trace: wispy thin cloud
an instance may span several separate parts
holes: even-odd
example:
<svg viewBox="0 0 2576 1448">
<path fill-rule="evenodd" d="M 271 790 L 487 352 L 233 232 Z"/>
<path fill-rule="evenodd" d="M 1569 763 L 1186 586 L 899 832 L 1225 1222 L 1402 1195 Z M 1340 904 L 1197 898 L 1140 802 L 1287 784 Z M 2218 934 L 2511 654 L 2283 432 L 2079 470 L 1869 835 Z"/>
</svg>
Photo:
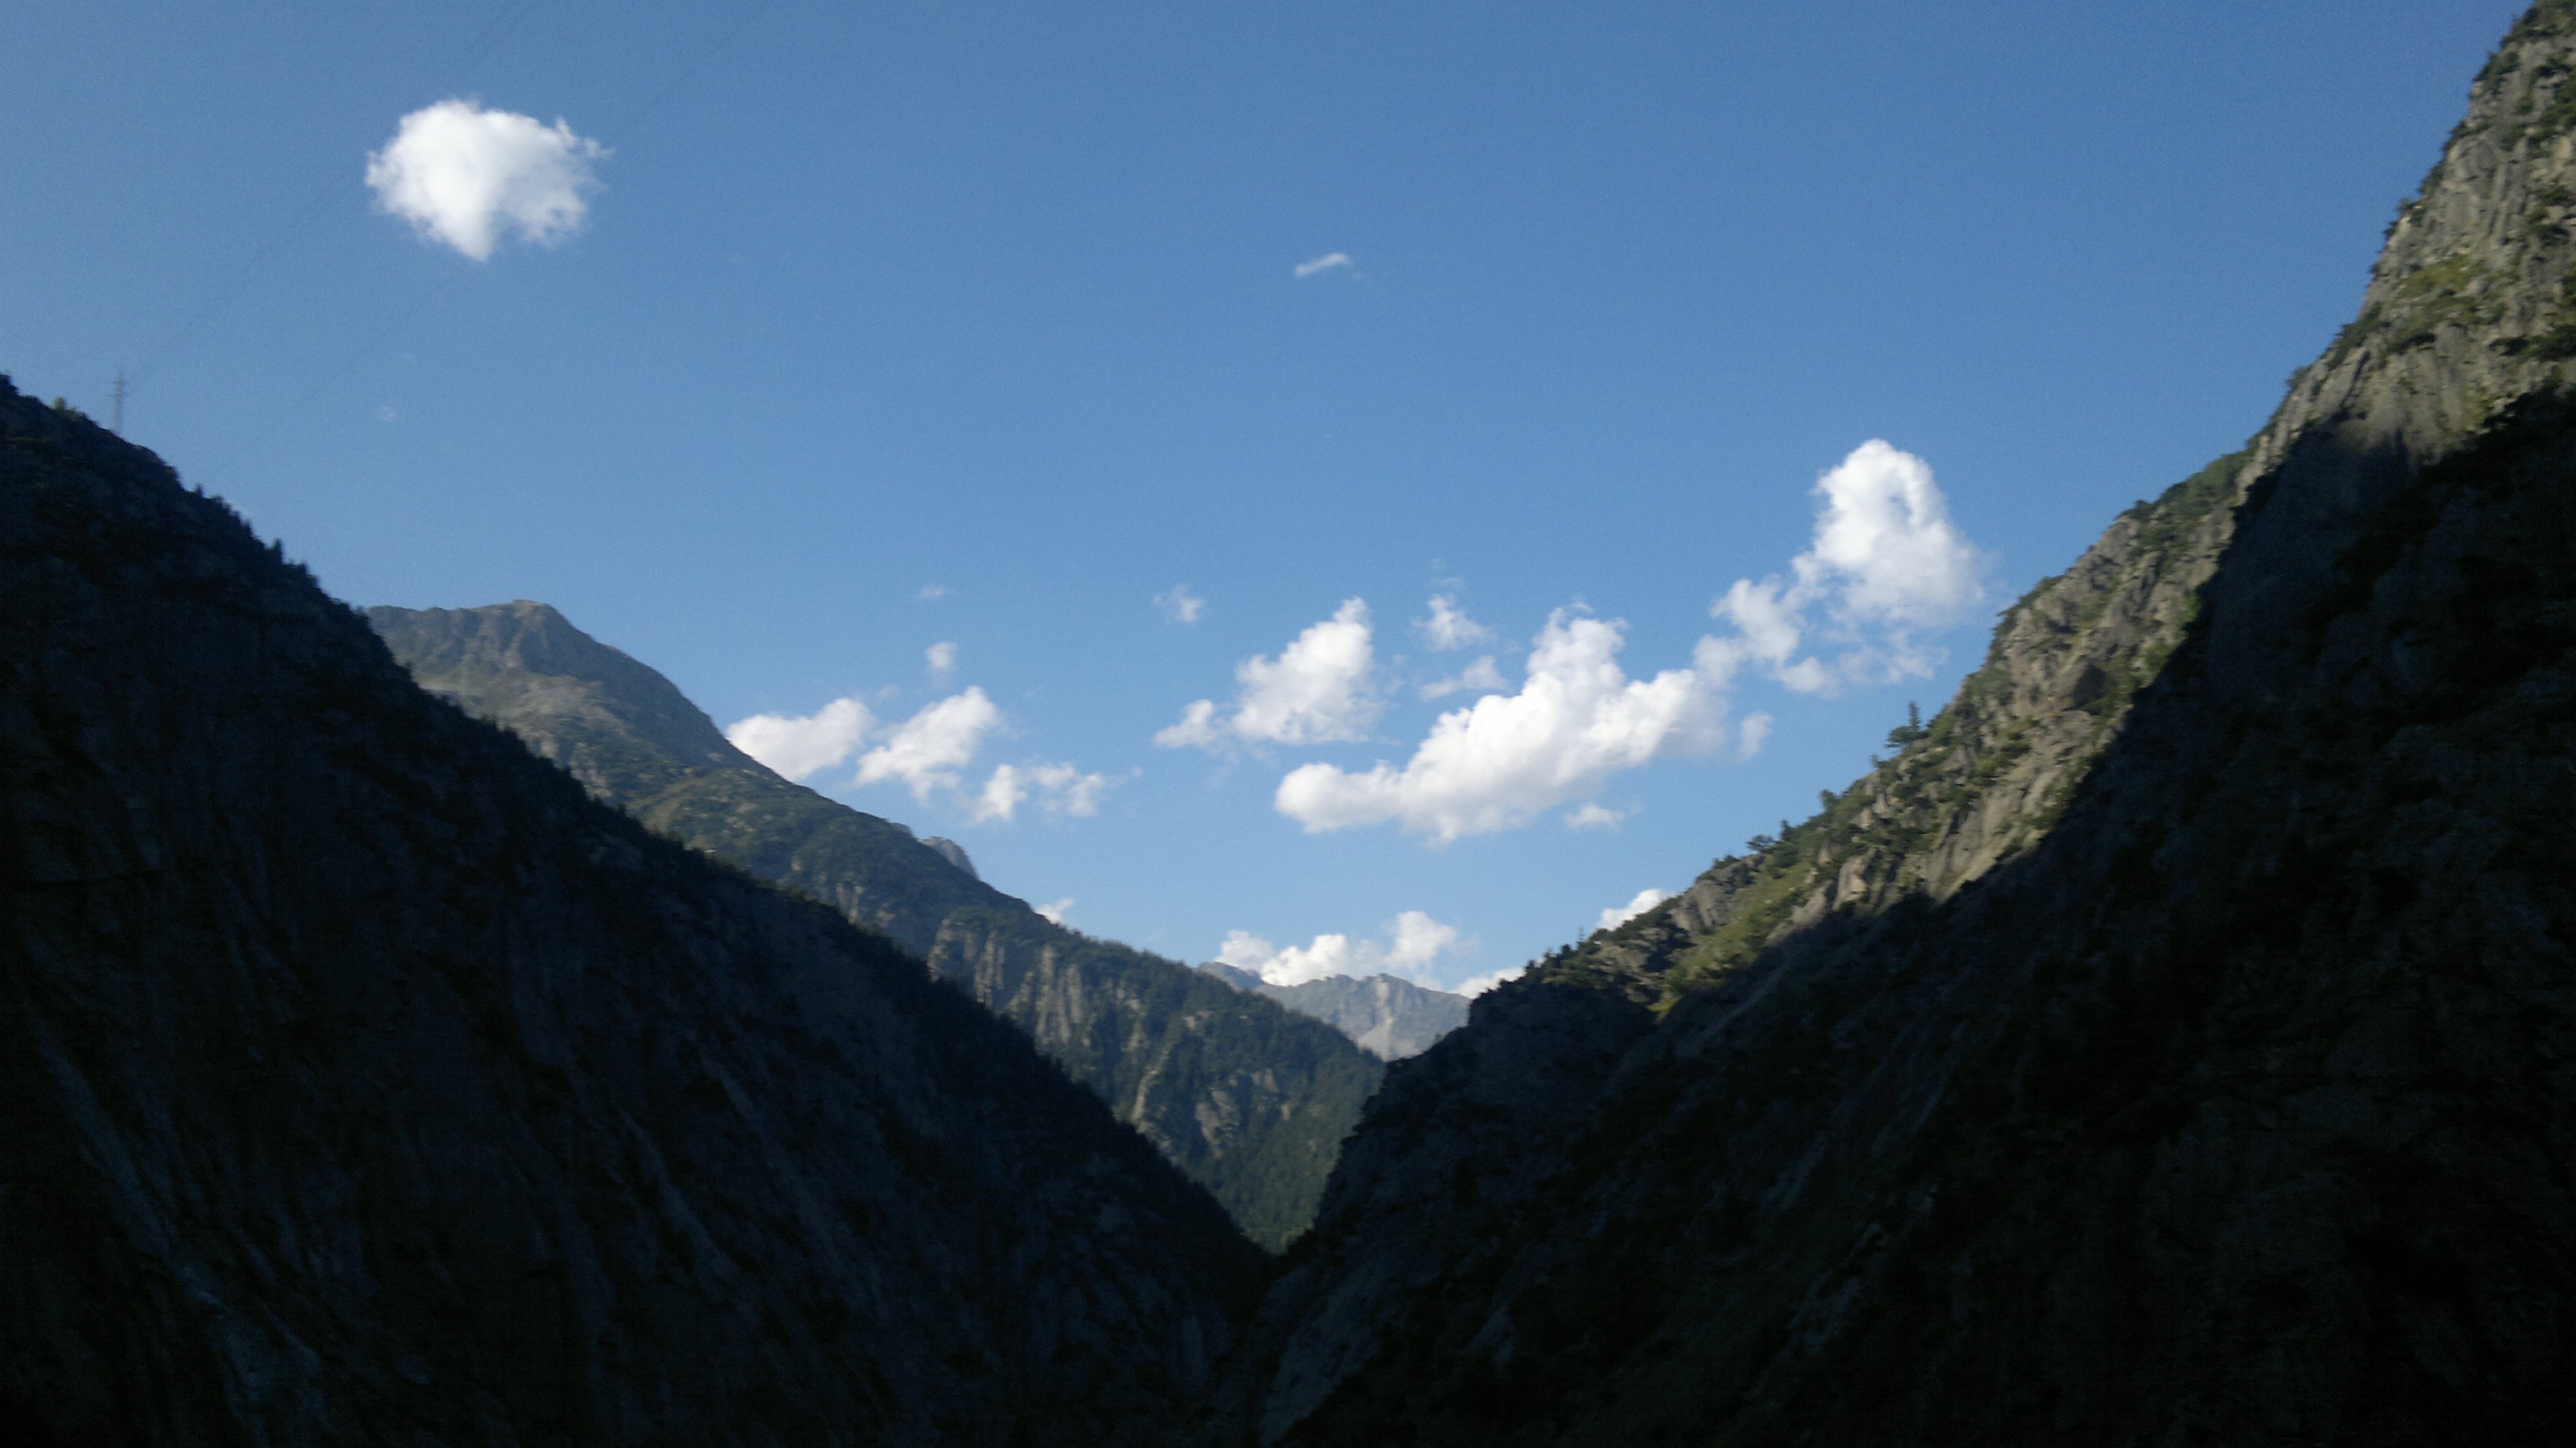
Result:
<svg viewBox="0 0 2576 1448">
<path fill-rule="evenodd" d="M 1186 585 L 1176 584 L 1168 591 L 1155 595 L 1153 600 L 1171 621 L 1187 625 L 1197 622 L 1205 605 L 1205 599 L 1192 593 Z"/>
<path fill-rule="evenodd" d="M 1353 256 L 1337 250 L 1296 265 L 1293 269 L 1295 279 L 1302 280 L 1333 270 L 1356 268 Z"/>
<path fill-rule="evenodd" d="M 1563 816 L 1563 822 L 1567 829 L 1581 830 L 1616 829 L 1628 816 L 1628 812 L 1610 808 L 1597 802 L 1586 802 Z"/>
</svg>

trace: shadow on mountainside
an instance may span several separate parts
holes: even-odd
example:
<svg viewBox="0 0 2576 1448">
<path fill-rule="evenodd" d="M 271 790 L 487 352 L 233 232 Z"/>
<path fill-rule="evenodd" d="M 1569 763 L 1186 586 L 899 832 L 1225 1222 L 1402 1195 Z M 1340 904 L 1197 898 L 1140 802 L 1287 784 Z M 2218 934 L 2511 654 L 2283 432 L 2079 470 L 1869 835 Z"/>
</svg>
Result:
<svg viewBox="0 0 2576 1448">
<path fill-rule="evenodd" d="M 1393 1071 L 1237 1364 L 1219 1437 L 1303 1443 L 2312 1442 L 2535 1441 L 2576 1421 L 2576 975 L 2569 966 L 2576 907 L 2564 867 L 2576 844 L 2576 416 L 2558 393 L 2535 395 L 2420 471 L 2400 449 L 2310 434 L 2253 489 L 2199 618 L 2046 838 L 1948 899 L 1829 916 L 1674 1004 L 1668 1016 L 1597 984 L 1508 985 L 1479 1002 L 1470 1028 Z"/>
</svg>

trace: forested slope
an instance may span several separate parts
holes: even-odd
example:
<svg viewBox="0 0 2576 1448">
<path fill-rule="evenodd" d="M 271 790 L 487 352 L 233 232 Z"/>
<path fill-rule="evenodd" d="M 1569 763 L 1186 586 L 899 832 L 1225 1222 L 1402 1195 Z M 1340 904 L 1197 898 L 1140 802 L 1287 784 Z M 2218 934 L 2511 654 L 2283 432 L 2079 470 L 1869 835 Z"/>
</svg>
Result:
<svg viewBox="0 0 2576 1448">
<path fill-rule="evenodd" d="M 508 730 L 650 828 L 830 904 L 855 921 L 882 929 L 1013 1023 L 1219 1199 L 1257 1242 L 1279 1248 L 1307 1226 L 1340 1144 L 1380 1079 L 1380 1064 L 1328 1025 L 1235 990 L 1177 962 L 1065 929 L 982 881 L 899 825 L 851 808 L 782 778 L 734 748 L 709 719 L 660 674 L 582 632 L 546 604 L 525 602 L 466 609 L 371 608 L 367 617 L 423 685 Z"/>
</svg>

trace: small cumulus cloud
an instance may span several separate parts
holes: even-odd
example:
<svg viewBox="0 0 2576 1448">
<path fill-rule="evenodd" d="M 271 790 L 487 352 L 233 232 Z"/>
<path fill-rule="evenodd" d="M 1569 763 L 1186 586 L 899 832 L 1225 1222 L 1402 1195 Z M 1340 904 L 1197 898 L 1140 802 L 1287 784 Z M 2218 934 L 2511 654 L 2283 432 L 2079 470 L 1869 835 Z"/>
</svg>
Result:
<svg viewBox="0 0 2576 1448">
<path fill-rule="evenodd" d="M 1587 802 L 1565 814 L 1563 822 L 1568 829 L 1575 830 L 1614 829 L 1628 817 L 1628 812 L 1612 809 L 1595 802 Z"/>
<path fill-rule="evenodd" d="M 1257 656 L 1237 666 L 1238 693 L 1229 709 L 1203 698 L 1188 705 L 1179 720 L 1153 736 L 1157 746 L 1215 748 L 1226 743 L 1301 745 L 1362 739 L 1382 707 L 1372 687 L 1375 668 L 1370 621 L 1365 601 L 1354 597 L 1345 601 L 1331 618 L 1308 627 L 1275 658 Z"/>
<path fill-rule="evenodd" d="M 916 800 L 927 801 L 934 791 L 950 790 L 975 821 L 1012 821 L 1031 804 L 1052 818 L 1096 816 L 1103 796 L 1121 781 L 1062 762 L 1039 760 L 999 765 L 970 794 L 962 783 L 964 773 L 1004 721 L 1002 712 L 979 687 L 971 687 L 927 705 L 900 723 L 883 723 L 856 697 L 842 697 L 807 716 L 753 715 L 726 728 L 726 736 L 737 748 L 784 777 L 800 782 L 856 759 L 853 787 L 893 781 L 909 788 Z M 945 674 L 955 666 L 955 644 L 942 642 L 926 652 L 934 674 Z"/>
<path fill-rule="evenodd" d="M 1440 594 L 1429 599 L 1429 616 L 1414 622 L 1416 629 L 1433 650 L 1456 651 L 1492 643 L 1496 637 L 1492 630 L 1468 616 L 1452 595 Z"/>
<path fill-rule="evenodd" d="M 757 714 L 731 724 L 725 731 L 727 739 L 743 753 L 787 779 L 800 782 L 821 771 L 846 763 L 877 724 L 871 711 L 856 698 L 843 697 L 806 716 Z"/>
<path fill-rule="evenodd" d="M 932 789 L 956 785 L 957 771 L 972 762 L 984 739 L 1001 721 L 1000 711 L 979 687 L 970 687 L 963 692 L 935 702 L 885 733 L 882 742 L 861 757 L 855 783 L 861 786 L 892 780 L 906 784 L 917 800 L 926 800 Z"/>
<path fill-rule="evenodd" d="M 1959 533 L 1925 460 L 1873 438 L 1819 478 L 1814 491 L 1824 502 L 1810 547 L 1792 560 L 1788 576 L 1738 581 L 1712 605 L 1712 614 L 1734 625 L 1734 636 L 1702 640 L 1695 664 L 1720 683 L 1747 664 L 1761 669 L 1794 690 L 1813 694 L 1928 674 L 1939 656 L 1918 635 L 1951 627 L 1972 615 L 1983 598 L 1988 556 Z M 1833 657 L 1802 651 L 1819 638 Z"/>
<path fill-rule="evenodd" d="M 1472 947 L 1456 927 L 1420 911 L 1406 911 L 1385 924 L 1383 940 L 1355 940 L 1341 932 L 1317 935 L 1309 945 L 1281 948 L 1247 930 L 1229 932 L 1215 957 L 1220 962 L 1255 974 L 1272 985 L 1293 986 L 1329 977 L 1397 974 L 1421 981 L 1434 961 Z"/>
<path fill-rule="evenodd" d="M 1064 897 L 1051 902 L 1033 907 L 1036 913 L 1051 923 L 1062 926 L 1066 916 L 1076 901 L 1070 897 Z"/>
<path fill-rule="evenodd" d="M 1448 988 L 1451 993 L 1472 998 L 1492 990 L 1500 984 L 1519 977 L 1528 968 L 1525 964 L 1470 977 Z"/>
<path fill-rule="evenodd" d="M 1613 930 L 1672 897 L 1660 889 L 1649 888 L 1640 891 L 1623 906 L 1610 906 L 1600 911 L 1595 924 L 1596 931 Z"/>
<path fill-rule="evenodd" d="M 1096 814 L 1102 796 L 1115 782 L 1100 773 L 1085 773 L 1069 763 L 1039 762 L 997 765 L 972 803 L 972 813 L 977 822 L 1014 820 L 1021 805 L 1034 800 L 1049 815 L 1088 817 Z"/>
<path fill-rule="evenodd" d="M 1172 589 L 1154 596 L 1154 603 L 1171 621 L 1186 625 L 1197 623 L 1205 604 L 1204 599 L 1191 593 L 1187 586 L 1176 584 Z"/>
<path fill-rule="evenodd" d="M 1302 280 L 1327 272 L 1355 268 L 1355 259 L 1347 253 L 1337 251 L 1317 257 L 1296 265 L 1293 269 L 1295 279 Z"/>
<path fill-rule="evenodd" d="M 476 261 L 488 260 L 500 242 L 510 237 L 550 246 L 579 231 L 586 218 L 589 195 L 600 188 L 594 164 L 610 154 L 603 145 L 574 133 L 560 117 L 550 127 L 527 115 L 484 108 L 472 100 L 450 98 L 401 117 L 395 137 L 367 158 L 365 177 L 380 210 L 409 222 L 424 240 L 443 244 Z"/>
<path fill-rule="evenodd" d="M 1739 760 L 1749 760 L 1756 755 L 1767 741 L 1773 722 L 1772 716 L 1766 712 L 1757 712 L 1746 717 L 1739 726 L 1736 753 Z"/>
<path fill-rule="evenodd" d="M 934 678 L 944 678 L 955 670 L 959 645 L 952 641 L 943 641 L 932 644 L 924 653 L 929 671 Z"/>
<path fill-rule="evenodd" d="M 1438 842 L 1515 827 L 1542 811 L 1590 793 L 1613 774 L 1669 752 L 1713 747 L 1722 732 L 1722 705 L 1690 670 L 1667 670 L 1649 679 L 1629 679 L 1615 658 L 1624 643 L 1624 624 L 1560 612 L 1552 615 L 1528 658 L 1526 681 L 1515 695 L 1488 694 L 1471 706 L 1444 713 L 1408 762 L 1399 768 L 1382 761 L 1364 774 L 1317 762 L 1298 767 L 1282 779 L 1273 798 L 1276 809 L 1315 833 L 1391 821 Z"/>
</svg>

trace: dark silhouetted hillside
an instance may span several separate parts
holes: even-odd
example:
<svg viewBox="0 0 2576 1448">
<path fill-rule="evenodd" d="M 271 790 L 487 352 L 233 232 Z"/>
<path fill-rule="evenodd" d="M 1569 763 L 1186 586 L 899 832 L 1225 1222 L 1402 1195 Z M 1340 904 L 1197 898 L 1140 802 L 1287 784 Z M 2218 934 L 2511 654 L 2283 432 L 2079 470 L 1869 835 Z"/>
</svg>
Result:
<svg viewBox="0 0 2576 1448">
<path fill-rule="evenodd" d="M 419 690 L 370 629 L 217 502 L 189 492 L 150 455 L 0 386 L 0 1239 L 0 1420 L 15 1441 L 64 1444 L 611 1443 L 1089 1444 L 1146 1440 L 1203 1390 L 1259 1264 L 1220 1209 L 1011 1029 L 877 934 L 655 836 L 492 727 Z"/>
</svg>

